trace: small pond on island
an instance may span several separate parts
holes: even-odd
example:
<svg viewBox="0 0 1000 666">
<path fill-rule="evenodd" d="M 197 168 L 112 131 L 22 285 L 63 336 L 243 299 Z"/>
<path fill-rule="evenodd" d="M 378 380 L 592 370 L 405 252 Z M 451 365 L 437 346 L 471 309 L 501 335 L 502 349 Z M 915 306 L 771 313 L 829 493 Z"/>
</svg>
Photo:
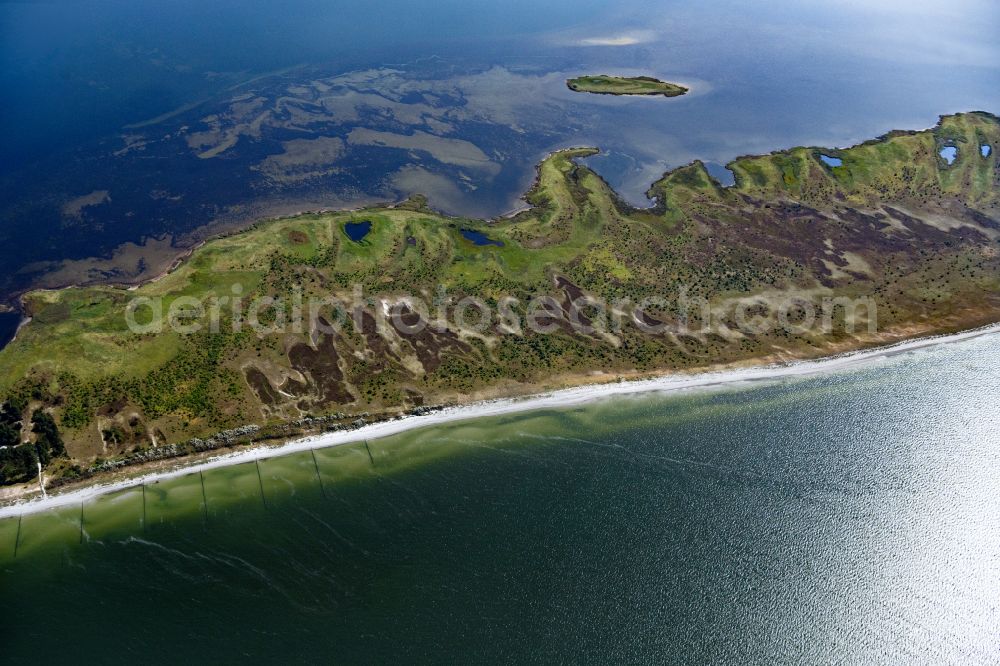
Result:
<svg viewBox="0 0 1000 666">
<path fill-rule="evenodd" d="M 349 222 L 344 225 L 344 232 L 353 242 L 359 242 L 368 235 L 372 227 L 372 222 L 368 220 L 357 222 Z"/>
<path fill-rule="evenodd" d="M 478 246 L 483 246 L 492 245 L 500 247 L 504 246 L 503 242 L 490 238 L 482 232 L 470 229 L 461 229 L 460 232 L 463 237 Z"/>
</svg>

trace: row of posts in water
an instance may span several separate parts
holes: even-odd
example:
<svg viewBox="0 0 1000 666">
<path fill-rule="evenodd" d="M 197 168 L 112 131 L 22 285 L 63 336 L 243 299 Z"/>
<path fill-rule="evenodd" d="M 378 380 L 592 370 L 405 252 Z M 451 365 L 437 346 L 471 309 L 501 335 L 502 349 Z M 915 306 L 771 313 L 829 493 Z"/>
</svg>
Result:
<svg viewBox="0 0 1000 666">
<path fill-rule="evenodd" d="M 327 493 L 322 477 L 314 449 L 309 449 L 320 491 L 324 499 L 328 498 Z M 207 523 L 209 518 L 208 509 L 208 504 L 203 472 L 199 470 L 198 473 L 202 498 L 203 520 Z M 254 463 L 258 480 L 261 500 L 264 507 L 268 507 L 260 466 L 260 459 L 255 459 Z M 85 536 L 85 519 L 84 508 L 87 500 L 80 502 L 79 525 L 79 543 L 83 544 Z M 146 483 L 140 484 L 142 503 L 142 515 L 141 524 L 144 532 L 147 524 L 146 493 Z M 17 557 L 20 541 L 23 519 L 23 515 L 19 513 L 13 550 L 13 557 Z M 363 440 L 363 444 L 372 467 L 375 466 L 374 458 L 367 440 Z"/>
</svg>

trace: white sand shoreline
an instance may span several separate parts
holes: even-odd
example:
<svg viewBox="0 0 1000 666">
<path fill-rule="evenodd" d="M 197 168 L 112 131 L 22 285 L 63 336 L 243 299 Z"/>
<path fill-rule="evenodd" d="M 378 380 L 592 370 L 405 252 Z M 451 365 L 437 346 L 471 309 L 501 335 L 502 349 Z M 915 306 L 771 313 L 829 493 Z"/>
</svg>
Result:
<svg viewBox="0 0 1000 666">
<path fill-rule="evenodd" d="M 408 416 L 363 426 L 357 429 L 312 435 L 277 446 L 253 446 L 189 464 L 179 460 L 177 467 L 107 483 L 99 483 L 59 493 L 0 506 L 0 519 L 77 504 L 97 496 L 131 487 L 186 475 L 191 473 L 304 451 L 382 438 L 411 430 L 459 421 L 545 409 L 575 406 L 613 397 L 646 393 L 662 393 L 733 386 L 756 381 L 775 380 L 839 371 L 861 366 L 896 355 L 920 349 L 959 342 L 985 335 L 1000 334 L 1000 323 L 955 334 L 924 337 L 867 350 L 857 351 L 815 360 L 686 374 L 670 374 L 652 378 L 585 385 L 531 396 L 490 400 L 443 409 L 419 416 Z"/>
</svg>

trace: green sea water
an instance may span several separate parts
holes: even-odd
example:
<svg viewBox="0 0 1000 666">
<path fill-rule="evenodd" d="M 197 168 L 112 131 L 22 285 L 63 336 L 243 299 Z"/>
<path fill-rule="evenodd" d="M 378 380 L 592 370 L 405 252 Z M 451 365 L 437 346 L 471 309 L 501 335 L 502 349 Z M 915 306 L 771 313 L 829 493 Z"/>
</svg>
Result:
<svg viewBox="0 0 1000 666">
<path fill-rule="evenodd" d="M 0 662 L 145 663 L 230 663 L 252 659 L 292 663 L 450 662 L 675 663 L 996 663 L 1000 654 L 1000 336 L 993 335 L 904 354 L 836 373 L 679 394 L 619 397 L 590 404 L 437 426 L 357 445 L 320 449 L 197 473 L 87 500 L 84 505 L 0 520 Z"/>
</svg>

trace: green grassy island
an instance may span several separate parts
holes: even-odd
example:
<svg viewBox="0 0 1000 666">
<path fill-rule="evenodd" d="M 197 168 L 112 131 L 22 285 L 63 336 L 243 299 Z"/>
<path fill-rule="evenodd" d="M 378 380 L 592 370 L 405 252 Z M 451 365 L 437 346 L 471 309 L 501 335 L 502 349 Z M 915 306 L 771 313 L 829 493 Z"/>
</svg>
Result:
<svg viewBox="0 0 1000 666">
<path fill-rule="evenodd" d="M 0 355 L 0 481 L 29 482 L 37 472 L 33 461 L 44 447 L 48 479 L 74 479 L 119 461 L 141 461 L 202 450 L 211 445 L 292 436 L 439 405 L 614 379 L 732 364 L 816 357 L 920 335 L 965 329 L 1000 320 L 1000 118 L 983 112 L 946 116 L 930 131 L 896 132 L 848 149 L 797 148 L 730 162 L 737 184 L 721 187 L 698 161 L 667 173 L 649 189 L 657 205 L 641 210 L 623 203 L 601 178 L 576 160 L 597 151 L 586 148 L 559 151 L 541 162 L 526 211 L 490 222 L 442 216 L 417 197 L 398 205 L 276 219 L 206 243 L 162 278 L 137 287 L 93 286 L 30 292 L 22 298 L 30 320 Z M 136 297 L 163 305 L 201 303 L 211 312 L 214 298 L 263 298 L 290 304 L 335 296 L 349 302 L 358 287 L 371 302 L 338 330 L 326 330 L 331 310 L 316 321 L 266 332 L 232 324 L 249 316 L 220 306 L 216 323 L 192 332 L 129 329 L 125 312 Z M 375 319 L 391 304 L 400 305 L 409 324 L 444 313 L 450 323 L 463 298 L 474 297 L 493 307 L 514 296 L 516 314 L 538 293 L 551 296 L 547 333 L 517 330 L 497 319 L 482 326 L 454 324 L 415 331 L 380 330 Z M 831 331 L 813 330 L 795 308 L 784 313 L 799 326 L 750 331 L 737 320 L 761 316 L 771 305 L 792 300 L 817 304 L 828 298 L 870 299 L 877 304 L 877 331 L 866 326 L 873 313 L 859 311 L 856 328 L 836 311 Z M 604 300 L 625 325 L 584 331 L 572 330 L 569 301 L 583 297 Z M 428 314 L 407 309 L 414 295 L 433 306 Z M 652 334 L 635 325 L 637 319 L 672 327 Z M 633 305 L 651 297 L 664 299 L 638 314 Z M 945 146 L 958 147 L 952 164 L 939 157 Z M 258 322 L 276 323 L 277 310 L 265 310 Z M 144 324 L 151 308 L 141 308 L 134 318 Z M 682 301 L 702 304 L 684 311 Z M 598 318 L 588 309 L 584 323 Z"/>
<path fill-rule="evenodd" d="M 567 80 L 567 85 L 572 91 L 598 94 L 621 95 L 644 95 L 673 97 L 683 95 L 688 92 L 688 88 L 677 84 L 661 81 L 649 76 L 624 77 L 604 75 L 583 76 Z"/>
</svg>

